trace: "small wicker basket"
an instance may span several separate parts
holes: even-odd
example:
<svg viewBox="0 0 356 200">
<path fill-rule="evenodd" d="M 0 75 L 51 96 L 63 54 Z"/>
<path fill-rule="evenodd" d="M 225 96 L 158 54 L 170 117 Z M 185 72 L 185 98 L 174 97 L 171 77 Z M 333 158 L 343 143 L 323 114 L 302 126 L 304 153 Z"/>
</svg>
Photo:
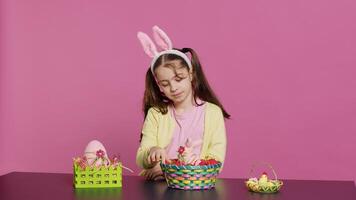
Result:
<svg viewBox="0 0 356 200">
<path fill-rule="evenodd" d="M 278 192 L 283 185 L 283 182 L 277 179 L 277 175 L 275 171 L 271 165 L 267 163 L 261 162 L 259 163 L 255 163 L 252 167 L 249 174 L 250 178 L 254 171 L 257 164 L 261 164 L 266 165 L 270 168 L 274 176 L 274 180 L 269 180 L 263 184 L 256 180 L 252 180 L 251 177 L 249 180 L 245 181 L 245 184 L 248 189 L 253 192 L 262 193 L 273 193 Z"/>
<path fill-rule="evenodd" d="M 168 187 L 177 189 L 190 190 L 195 190 L 210 189 L 215 187 L 216 178 L 220 171 L 222 163 L 211 165 L 203 165 L 199 166 L 185 165 L 180 166 L 171 164 L 167 164 L 161 163 L 160 165 L 166 180 Z"/>
<path fill-rule="evenodd" d="M 122 166 L 120 162 L 117 167 L 109 166 L 110 167 L 103 166 L 98 168 L 94 167 L 87 167 L 83 169 L 75 163 L 73 165 L 73 183 L 75 188 L 105 188 L 122 187 Z"/>
</svg>

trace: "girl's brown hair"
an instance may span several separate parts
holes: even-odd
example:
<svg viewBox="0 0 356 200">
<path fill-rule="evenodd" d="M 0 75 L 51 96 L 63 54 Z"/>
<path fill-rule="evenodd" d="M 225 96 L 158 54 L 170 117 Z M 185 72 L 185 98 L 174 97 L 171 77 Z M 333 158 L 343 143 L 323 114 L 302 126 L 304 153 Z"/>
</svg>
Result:
<svg viewBox="0 0 356 200">
<path fill-rule="evenodd" d="M 230 119 L 230 115 L 226 111 L 212 90 L 205 76 L 201 66 L 200 62 L 196 53 L 193 49 L 189 48 L 185 48 L 181 49 L 174 49 L 186 53 L 190 52 L 191 56 L 192 72 L 193 77 L 192 82 L 192 87 L 194 99 L 197 104 L 197 98 L 214 104 L 220 107 L 223 113 L 224 118 Z M 143 102 L 143 110 L 145 117 L 152 106 L 159 110 L 162 114 L 166 114 L 168 111 L 168 106 L 172 103 L 160 90 L 157 84 L 154 76 L 149 68 L 146 74 L 145 87 L 144 97 Z M 170 61 L 176 60 L 180 60 L 180 63 L 189 70 L 188 65 L 183 58 L 177 55 L 173 54 L 163 54 L 158 58 L 153 67 L 154 69 L 163 64 Z M 142 139 L 142 133 L 141 136 Z"/>
</svg>

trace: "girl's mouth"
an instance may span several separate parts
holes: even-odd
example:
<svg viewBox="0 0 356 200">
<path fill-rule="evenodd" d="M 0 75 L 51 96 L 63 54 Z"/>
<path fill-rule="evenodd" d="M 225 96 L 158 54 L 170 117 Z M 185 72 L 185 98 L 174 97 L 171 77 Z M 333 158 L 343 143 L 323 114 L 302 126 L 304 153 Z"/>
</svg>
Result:
<svg viewBox="0 0 356 200">
<path fill-rule="evenodd" d="M 173 94 L 172 96 L 177 97 L 181 95 L 182 94 L 184 93 L 182 92 L 181 92 L 177 94 Z"/>
</svg>

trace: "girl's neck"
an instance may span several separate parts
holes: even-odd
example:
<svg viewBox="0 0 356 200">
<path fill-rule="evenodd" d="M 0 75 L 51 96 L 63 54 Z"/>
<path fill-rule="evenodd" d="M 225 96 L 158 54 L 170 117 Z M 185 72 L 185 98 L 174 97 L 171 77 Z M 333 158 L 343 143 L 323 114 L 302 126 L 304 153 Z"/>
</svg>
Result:
<svg viewBox="0 0 356 200">
<path fill-rule="evenodd" d="M 192 109 L 195 105 L 194 96 L 193 98 L 192 92 L 183 102 L 177 103 L 176 103 L 173 105 L 176 112 L 178 114 L 184 113 L 184 112 Z"/>
</svg>

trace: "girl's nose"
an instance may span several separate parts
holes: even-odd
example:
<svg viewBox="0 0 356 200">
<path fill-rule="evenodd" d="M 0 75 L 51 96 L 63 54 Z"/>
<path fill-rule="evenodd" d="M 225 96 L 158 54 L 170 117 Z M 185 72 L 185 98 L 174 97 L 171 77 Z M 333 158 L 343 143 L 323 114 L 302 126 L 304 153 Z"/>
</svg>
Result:
<svg viewBox="0 0 356 200">
<path fill-rule="evenodd" d="M 174 84 L 171 84 L 170 90 L 172 91 L 170 92 L 174 92 L 178 89 L 177 88 L 176 84 L 172 83 Z"/>
<path fill-rule="evenodd" d="M 174 93 L 177 89 L 172 87 L 171 90 L 172 93 Z"/>
</svg>

